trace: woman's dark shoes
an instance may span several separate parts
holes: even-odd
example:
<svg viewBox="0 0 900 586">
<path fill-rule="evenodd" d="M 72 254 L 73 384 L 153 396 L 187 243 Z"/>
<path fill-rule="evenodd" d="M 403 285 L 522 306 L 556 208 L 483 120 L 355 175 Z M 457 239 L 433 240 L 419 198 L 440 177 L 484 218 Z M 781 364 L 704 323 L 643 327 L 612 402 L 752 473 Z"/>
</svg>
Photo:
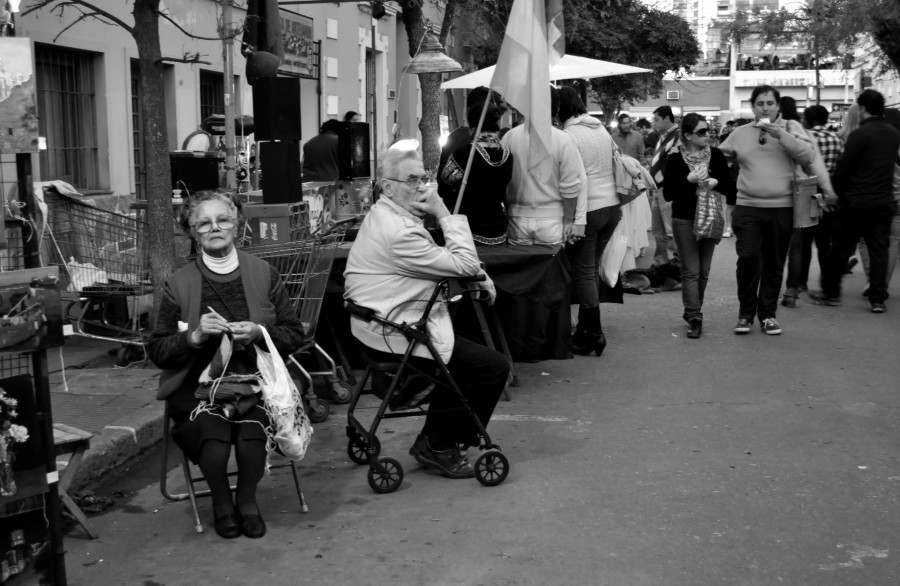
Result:
<svg viewBox="0 0 900 586">
<path fill-rule="evenodd" d="M 266 533 L 266 524 L 257 510 L 257 514 L 243 515 L 240 518 L 240 530 L 247 538 L 262 538 Z"/>
<path fill-rule="evenodd" d="M 232 539 L 240 536 L 242 531 L 241 526 L 238 520 L 238 516 L 236 512 L 231 512 L 220 517 L 216 517 L 214 521 L 215 532 L 221 537 L 227 539 Z"/>
<path fill-rule="evenodd" d="M 690 319 L 689 322 L 689 328 L 687 332 L 687 337 L 693 339 L 700 338 L 702 334 L 702 320 L 698 319 Z"/>
<path fill-rule="evenodd" d="M 604 333 L 601 331 L 597 333 L 585 333 L 576 341 L 573 337 L 573 345 L 572 350 L 574 354 L 584 356 L 590 355 L 594 351 L 599 358 L 601 356 L 607 344 L 607 341 Z"/>
</svg>

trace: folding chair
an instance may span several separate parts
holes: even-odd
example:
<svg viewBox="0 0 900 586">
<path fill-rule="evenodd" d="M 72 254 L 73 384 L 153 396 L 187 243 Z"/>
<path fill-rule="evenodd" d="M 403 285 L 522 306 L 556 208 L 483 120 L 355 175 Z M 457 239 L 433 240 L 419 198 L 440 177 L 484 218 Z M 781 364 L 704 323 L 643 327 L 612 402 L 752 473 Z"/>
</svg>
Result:
<svg viewBox="0 0 900 586">
<path fill-rule="evenodd" d="M 205 480 L 203 476 L 195 476 L 190 468 L 190 463 L 186 455 L 180 450 L 182 470 L 184 475 L 186 486 L 186 491 L 182 493 L 172 493 L 167 486 L 168 459 L 170 431 L 170 420 L 168 412 L 168 405 L 166 405 L 164 413 L 163 434 L 163 452 L 160 470 L 160 491 L 163 497 L 172 501 L 190 500 L 193 514 L 196 533 L 203 533 L 203 527 L 199 517 L 199 513 L 196 498 L 210 495 L 210 489 L 196 490 L 194 484 Z M 271 470 L 290 466 L 300 506 L 301 513 L 308 513 L 309 510 L 303 493 L 298 469 L 294 461 L 270 466 Z M 234 476 L 237 472 L 230 472 L 228 476 Z M 232 492 L 237 487 L 231 486 Z"/>
</svg>

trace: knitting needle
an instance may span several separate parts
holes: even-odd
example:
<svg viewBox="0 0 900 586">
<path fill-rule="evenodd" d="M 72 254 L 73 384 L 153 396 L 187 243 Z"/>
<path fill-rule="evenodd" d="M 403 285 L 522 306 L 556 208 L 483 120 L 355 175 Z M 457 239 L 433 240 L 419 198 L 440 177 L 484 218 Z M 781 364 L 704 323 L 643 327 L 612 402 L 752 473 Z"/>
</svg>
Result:
<svg viewBox="0 0 900 586">
<path fill-rule="evenodd" d="M 208 308 L 212 314 L 223 319 L 224 321 L 224 317 L 223 317 L 210 306 L 208 306 Z M 228 327 L 230 332 L 233 332 L 232 328 L 230 323 L 228 323 Z"/>
</svg>

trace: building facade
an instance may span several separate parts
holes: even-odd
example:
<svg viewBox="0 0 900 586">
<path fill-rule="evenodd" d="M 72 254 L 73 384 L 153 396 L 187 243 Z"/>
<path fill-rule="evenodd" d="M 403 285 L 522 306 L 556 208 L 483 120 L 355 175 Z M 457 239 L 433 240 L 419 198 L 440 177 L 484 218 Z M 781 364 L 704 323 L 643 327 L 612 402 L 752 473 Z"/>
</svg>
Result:
<svg viewBox="0 0 900 586">
<path fill-rule="evenodd" d="M 88 19 L 73 25 L 77 15 L 71 10 L 62 16 L 45 10 L 17 17 L 16 36 L 30 38 L 33 47 L 40 132 L 48 145 L 35 160 L 35 178 L 45 181 L 57 179 L 68 182 L 85 194 L 141 195 L 142 176 L 154 170 L 143 168 L 140 111 L 140 72 L 136 42 L 125 28 Z M 386 14 L 378 20 L 372 19 L 369 2 L 324 2 L 299 6 L 287 5 L 280 7 L 286 54 L 280 75 L 302 76 L 299 108 L 303 142 L 316 135 L 324 119 L 340 118 L 351 109 L 376 128 L 373 149 L 385 149 L 396 130 L 416 137 L 421 105 L 417 77 L 401 75 L 402 68 L 410 59 L 402 16 L 394 3 L 385 4 Z M 164 86 L 168 141 L 171 152 L 181 148 L 185 139 L 211 114 L 224 114 L 224 66 L 223 47 L 218 28 L 222 18 L 221 3 L 213 0 L 181 0 L 164 5 L 176 26 L 160 18 L 160 42 L 164 58 L 182 59 L 187 55 L 196 55 L 197 63 L 168 62 L 165 69 Z M 238 36 L 233 48 L 235 112 L 253 116 L 252 88 L 247 84 Z M 126 23 L 133 22 L 130 4 L 116 0 L 99 0 L 98 5 Z M 430 22 L 441 23 L 443 0 L 433 0 L 423 7 Z M 239 7 L 232 8 L 232 27 L 241 27 L 247 13 Z M 9 170 L 10 155 L 4 155 L 4 168 Z"/>
</svg>

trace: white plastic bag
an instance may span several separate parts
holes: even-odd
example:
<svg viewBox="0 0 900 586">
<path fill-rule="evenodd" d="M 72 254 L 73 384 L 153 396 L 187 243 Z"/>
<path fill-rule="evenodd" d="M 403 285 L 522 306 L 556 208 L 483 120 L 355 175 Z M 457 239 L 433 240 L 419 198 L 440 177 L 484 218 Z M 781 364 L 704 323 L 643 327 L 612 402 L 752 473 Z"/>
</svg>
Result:
<svg viewBox="0 0 900 586">
<path fill-rule="evenodd" d="M 266 345 L 266 349 L 256 345 L 260 383 L 264 404 L 275 434 L 274 439 L 283 455 L 294 462 L 302 460 L 310 443 L 313 432 L 312 425 L 304 410 L 301 395 L 289 374 L 286 366 L 264 326 L 260 326 Z"/>
<path fill-rule="evenodd" d="M 622 223 L 620 222 L 613 234 L 604 250 L 599 264 L 600 276 L 604 283 L 611 287 L 614 287 L 619 277 L 628 247 L 628 239 L 624 232 Z"/>
<path fill-rule="evenodd" d="M 71 281 L 68 287 L 68 291 L 82 291 L 95 284 L 95 283 L 104 284 L 108 283 L 109 279 L 108 272 L 90 263 L 80 263 L 75 261 L 74 257 L 70 257 L 69 263 L 67 265 L 67 270 L 70 276 Z"/>
</svg>

